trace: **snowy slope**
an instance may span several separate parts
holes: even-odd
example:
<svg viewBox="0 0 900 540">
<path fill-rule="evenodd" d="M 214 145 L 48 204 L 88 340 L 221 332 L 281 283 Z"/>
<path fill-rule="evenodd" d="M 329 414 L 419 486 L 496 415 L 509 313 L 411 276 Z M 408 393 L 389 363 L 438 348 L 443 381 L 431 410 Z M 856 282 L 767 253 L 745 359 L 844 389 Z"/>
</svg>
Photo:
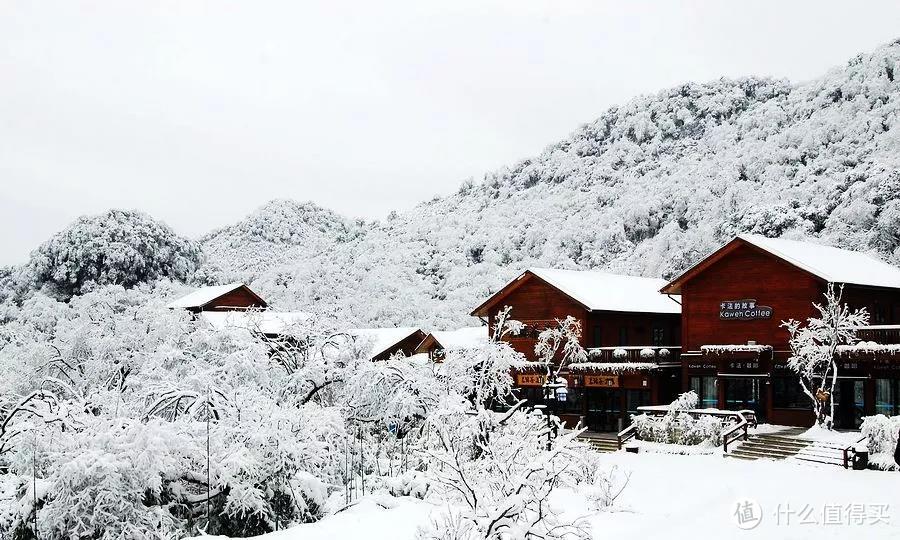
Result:
<svg viewBox="0 0 900 540">
<path fill-rule="evenodd" d="M 312 204 L 276 199 L 241 222 L 200 239 L 205 262 L 195 277 L 199 284 L 219 284 L 244 280 L 278 309 L 335 315 L 354 327 L 419 326 L 439 330 L 479 324 L 466 313 L 526 268 L 589 269 L 663 279 L 673 277 L 733 236 L 744 233 L 815 241 L 869 252 L 895 265 L 900 263 L 900 41 L 856 57 L 819 78 L 802 84 L 760 77 L 685 84 L 611 108 L 544 152 L 465 184 L 453 195 L 437 198 L 375 223 L 354 222 Z M 0 271 L 0 289 L 13 278 L 14 271 Z"/>
<path fill-rule="evenodd" d="M 455 195 L 439 198 L 365 228 L 365 233 L 304 260 L 287 260 L 260 273 L 254 286 L 300 310 L 309 302 L 364 325 L 414 324 L 441 329 L 473 324 L 465 313 L 528 266 L 594 269 L 660 278 L 672 277 L 737 233 L 750 233 L 793 238 L 812 237 L 818 241 L 871 252 L 895 264 L 900 263 L 900 127 L 897 116 L 900 105 L 900 44 L 894 43 L 858 57 L 818 79 L 798 85 L 778 80 L 751 78 L 684 85 L 614 107 L 541 154 L 485 176 L 481 183 L 467 182 Z"/>
<path fill-rule="evenodd" d="M 896 506 L 896 474 L 873 471 L 850 471 L 834 467 L 819 468 L 782 462 L 723 460 L 720 454 L 691 456 L 667 454 L 648 454 L 636 455 L 621 452 L 602 456 L 605 461 L 631 473 L 630 482 L 612 510 L 601 512 L 592 509 L 583 494 L 561 489 L 550 498 L 553 507 L 567 515 L 587 517 L 593 538 L 666 538 L 672 540 L 694 540 L 698 538 L 726 538 L 816 540 L 863 538 L 874 540 L 897 538 L 900 534 L 900 511 Z M 261 536 L 260 540 L 324 540 L 358 538 L 414 540 L 416 529 L 434 518 L 435 506 L 410 498 L 363 499 L 357 506 L 316 522 Z M 762 518 L 754 528 L 741 529 L 734 514 L 738 501 L 757 502 Z"/>
</svg>

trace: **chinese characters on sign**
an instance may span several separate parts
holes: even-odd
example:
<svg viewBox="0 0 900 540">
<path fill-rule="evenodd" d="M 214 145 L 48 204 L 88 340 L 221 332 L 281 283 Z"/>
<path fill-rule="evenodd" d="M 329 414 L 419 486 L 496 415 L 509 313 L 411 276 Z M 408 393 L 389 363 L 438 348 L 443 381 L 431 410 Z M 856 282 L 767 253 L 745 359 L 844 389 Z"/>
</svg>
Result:
<svg viewBox="0 0 900 540">
<path fill-rule="evenodd" d="M 619 376 L 591 375 L 585 375 L 584 380 L 584 387 L 600 387 L 615 388 L 619 387 Z"/>
<path fill-rule="evenodd" d="M 517 386 L 541 386 L 544 384 L 545 376 L 540 374 L 517 374 Z"/>
<path fill-rule="evenodd" d="M 743 299 L 741 300 L 728 300 L 720 302 L 720 306 L 719 315 L 721 320 L 743 320 L 768 319 L 772 317 L 773 309 L 769 306 L 759 305 L 755 299 Z"/>
</svg>

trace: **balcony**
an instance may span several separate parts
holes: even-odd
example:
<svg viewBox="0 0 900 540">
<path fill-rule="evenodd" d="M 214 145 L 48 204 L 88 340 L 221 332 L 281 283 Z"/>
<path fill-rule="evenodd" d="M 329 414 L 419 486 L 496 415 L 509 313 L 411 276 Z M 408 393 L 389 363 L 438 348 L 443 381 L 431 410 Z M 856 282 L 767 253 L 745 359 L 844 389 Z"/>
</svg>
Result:
<svg viewBox="0 0 900 540">
<path fill-rule="evenodd" d="M 603 347 L 587 348 L 590 363 L 642 363 L 675 364 L 680 363 L 681 346 L 621 346 L 619 347 Z"/>
<path fill-rule="evenodd" d="M 868 342 L 872 342 L 884 345 L 895 344 L 900 344 L 900 325 L 871 325 L 857 328 L 857 338 L 861 341 Z"/>
</svg>

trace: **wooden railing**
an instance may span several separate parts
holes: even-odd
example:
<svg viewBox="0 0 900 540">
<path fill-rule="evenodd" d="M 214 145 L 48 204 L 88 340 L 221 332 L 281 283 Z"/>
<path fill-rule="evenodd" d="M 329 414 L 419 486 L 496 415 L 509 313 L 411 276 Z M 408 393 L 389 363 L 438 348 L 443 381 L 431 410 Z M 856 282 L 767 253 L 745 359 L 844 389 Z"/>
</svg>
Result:
<svg viewBox="0 0 900 540">
<path fill-rule="evenodd" d="M 843 459 L 843 466 L 846 470 L 850 467 L 851 455 L 851 451 L 855 456 L 856 452 L 855 448 L 856 445 L 866 440 L 868 436 L 863 436 L 852 444 L 847 446 L 842 449 Z"/>
<path fill-rule="evenodd" d="M 588 348 L 589 362 L 678 362 L 680 358 L 681 346 L 657 346 L 645 345 L 643 346 L 599 347 Z M 647 353 L 641 354 L 646 350 L 652 351 L 652 355 Z"/>
<path fill-rule="evenodd" d="M 750 410 L 731 411 L 723 410 L 692 409 L 679 412 L 687 413 L 695 419 L 705 415 L 728 419 L 732 419 L 737 422 L 723 434 L 723 450 L 727 453 L 727 445 L 743 436 L 746 441 L 748 437 L 748 428 L 757 426 L 758 422 L 754 411 Z M 661 406 L 641 406 L 636 409 L 640 412 L 655 417 L 662 417 L 670 412 L 669 405 Z M 617 439 L 619 450 L 623 447 L 624 443 L 636 436 L 636 427 L 632 424 L 617 434 Z M 736 437 L 729 439 L 735 432 L 743 431 Z"/>
<path fill-rule="evenodd" d="M 618 449 L 621 450 L 625 442 L 635 437 L 636 433 L 636 427 L 632 424 L 617 434 Z"/>
<path fill-rule="evenodd" d="M 745 413 L 749 412 L 752 416 L 752 420 L 754 427 L 756 424 L 755 412 L 751 411 L 736 411 L 735 416 L 739 421 L 722 434 L 723 446 L 723 453 L 727 453 L 729 444 L 738 440 L 742 437 L 746 441 L 748 438 L 748 427 L 752 424 Z"/>
<path fill-rule="evenodd" d="M 857 338 L 863 341 L 873 341 L 882 344 L 900 344 L 900 326 L 896 325 L 871 325 L 857 328 Z"/>
</svg>

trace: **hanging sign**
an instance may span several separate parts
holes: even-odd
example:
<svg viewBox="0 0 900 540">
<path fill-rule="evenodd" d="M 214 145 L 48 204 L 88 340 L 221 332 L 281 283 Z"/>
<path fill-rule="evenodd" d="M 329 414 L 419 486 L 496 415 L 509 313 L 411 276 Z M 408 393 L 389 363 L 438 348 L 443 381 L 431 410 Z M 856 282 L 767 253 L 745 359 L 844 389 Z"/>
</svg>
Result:
<svg viewBox="0 0 900 540">
<path fill-rule="evenodd" d="M 600 387 L 615 388 L 619 387 L 619 376 L 597 375 L 584 375 L 584 387 Z"/>
<path fill-rule="evenodd" d="M 725 320 L 741 320 L 770 319 L 774 310 L 769 306 L 759 305 L 755 299 L 743 299 L 739 300 L 728 300 L 720 302 L 720 319 Z"/>
<path fill-rule="evenodd" d="M 544 383 L 545 375 L 537 374 L 517 374 L 516 379 L 517 386 L 523 387 L 530 386 L 542 386 Z"/>
</svg>

